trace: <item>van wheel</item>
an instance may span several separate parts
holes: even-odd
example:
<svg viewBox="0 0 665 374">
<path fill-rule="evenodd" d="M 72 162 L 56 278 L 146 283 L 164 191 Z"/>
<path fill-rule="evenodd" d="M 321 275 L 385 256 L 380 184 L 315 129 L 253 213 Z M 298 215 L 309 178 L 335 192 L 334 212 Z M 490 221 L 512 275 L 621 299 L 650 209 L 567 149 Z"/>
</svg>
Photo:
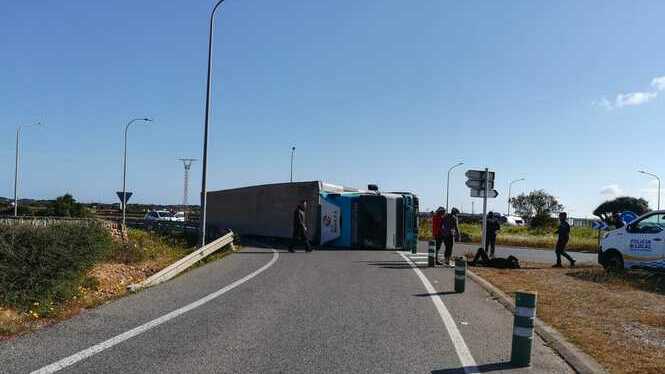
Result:
<svg viewBox="0 0 665 374">
<path fill-rule="evenodd" d="M 622 256 L 618 253 L 612 252 L 608 254 L 606 258 L 604 268 L 610 273 L 618 273 L 624 271 L 624 266 Z"/>
</svg>

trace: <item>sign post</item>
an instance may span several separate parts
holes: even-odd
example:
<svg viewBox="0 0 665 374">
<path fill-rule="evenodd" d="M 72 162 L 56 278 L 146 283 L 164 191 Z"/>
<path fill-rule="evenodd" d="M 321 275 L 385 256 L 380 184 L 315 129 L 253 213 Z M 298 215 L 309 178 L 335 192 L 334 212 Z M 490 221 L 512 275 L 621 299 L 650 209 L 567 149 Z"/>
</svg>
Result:
<svg viewBox="0 0 665 374">
<path fill-rule="evenodd" d="M 486 168 L 483 170 L 468 170 L 465 174 L 467 177 L 466 186 L 470 188 L 470 197 L 483 198 L 483 207 L 481 241 L 481 248 L 485 248 L 487 237 L 486 239 L 487 216 L 487 198 L 495 198 L 499 196 L 498 191 L 494 190 L 494 185 L 495 173 L 490 171 Z"/>
</svg>

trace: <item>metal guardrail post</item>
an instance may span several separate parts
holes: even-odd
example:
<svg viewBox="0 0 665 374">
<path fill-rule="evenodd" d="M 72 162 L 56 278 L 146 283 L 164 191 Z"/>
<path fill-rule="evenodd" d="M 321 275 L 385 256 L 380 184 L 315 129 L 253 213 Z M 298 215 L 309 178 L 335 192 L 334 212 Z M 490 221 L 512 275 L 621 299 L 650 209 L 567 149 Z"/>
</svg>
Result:
<svg viewBox="0 0 665 374">
<path fill-rule="evenodd" d="M 455 268 L 454 272 L 455 274 L 454 287 L 456 293 L 464 293 L 465 289 L 466 274 L 467 266 L 466 262 L 464 258 L 455 258 Z"/>
<path fill-rule="evenodd" d="M 430 267 L 434 267 L 436 259 L 435 258 L 436 252 L 435 254 L 436 242 L 432 240 L 428 242 L 428 266 Z"/>
<path fill-rule="evenodd" d="M 512 341 L 511 364 L 516 367 L 528 367 L 531 363 L 531 355 L 533 340 L 533 335 L 537 301 L 537 293 L 533 292 L 516 292 L 515 297 L 515 305 L 514 324 Z"/>
</svg>

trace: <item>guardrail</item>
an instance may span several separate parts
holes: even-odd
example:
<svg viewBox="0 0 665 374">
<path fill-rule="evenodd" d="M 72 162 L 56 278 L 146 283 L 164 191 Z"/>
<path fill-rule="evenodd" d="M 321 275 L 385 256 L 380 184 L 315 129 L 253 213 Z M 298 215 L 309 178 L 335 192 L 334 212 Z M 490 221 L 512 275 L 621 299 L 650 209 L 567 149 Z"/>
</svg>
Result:
<svg viewBox="0 0 665 374">
<path fill-rule="evenodd" d="M 235 250 L 233 243 L 234 236 L 233 232 L 229 232 L 229 233 L 195 251 L 183 258 L 143 281 L 139 283 L 130 285 L 128 288 L 131 292 L 135 292 L 141 289 L 159 284 L 173 278 L 202 259 L 224 247 L 230 245 L 232 250 Z"/>
</svg>

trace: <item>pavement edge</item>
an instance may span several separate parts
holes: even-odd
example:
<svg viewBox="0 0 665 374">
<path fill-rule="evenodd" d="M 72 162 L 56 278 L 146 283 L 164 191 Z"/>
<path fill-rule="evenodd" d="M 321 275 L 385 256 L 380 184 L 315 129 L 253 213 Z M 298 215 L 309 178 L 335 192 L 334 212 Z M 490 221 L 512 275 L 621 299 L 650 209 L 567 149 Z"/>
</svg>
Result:
<svg viewBox="0 0 665 374">
<path fill-rule="evenodd" d="M 570 342 L 558 331 L 541 320 L 536 317 L 535 327 L 536 333 L 566 361 L 577 373 L 584 374 L 609 373 L 597 361 Z M 467 269 L 467 275 L 478 284 L 496 298 L 496 300 L 512 313 L 515 313 L 515 306 L 512 300 L 502 291 L 480 276 Z"/>
</svg>

